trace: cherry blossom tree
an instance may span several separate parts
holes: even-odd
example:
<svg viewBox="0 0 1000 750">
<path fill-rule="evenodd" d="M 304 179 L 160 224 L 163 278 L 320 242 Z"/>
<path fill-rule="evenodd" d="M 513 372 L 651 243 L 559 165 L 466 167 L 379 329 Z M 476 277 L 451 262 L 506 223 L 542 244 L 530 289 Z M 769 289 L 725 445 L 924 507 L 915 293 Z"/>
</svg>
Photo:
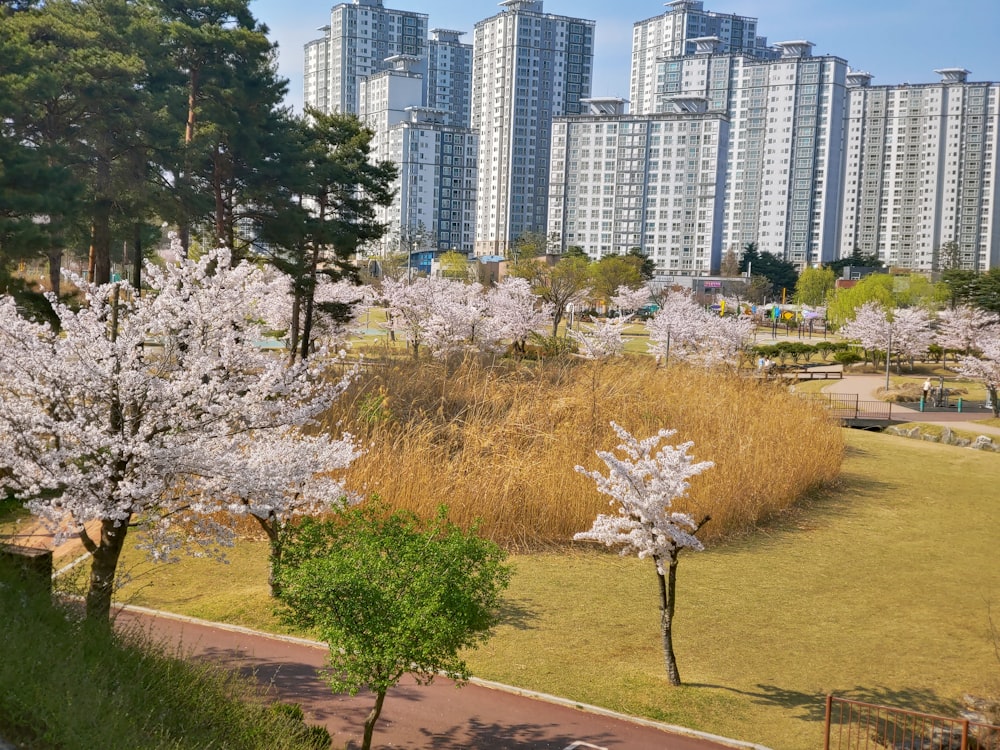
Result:
<svg viewBox="0 0 1000 750">
<path fill-rule="evenodd" d="M 878 302 L 870 301 L 856 309 L 854 317 L 841 327 L 840 333 L 843 338 L 857 341 L 867 350 L 885 352 L 887 357 L 897 356 L 897 368 L 901 367 L 901 359 L 906 356 L 912 364 L 915 358 L 925 355 L 933 339 L 929 316 L 923 308 L 894 308 L 890 313 Z"/>
<path fill-rule="evenodd" d="M 982 381 L 988 391 L 993 411 L 994 417 L 1000 417 L 1000 401 L 998 401 L 998 391 L 1000 391 L 1000 327 L 993 327 L 990 335 L 980 342 L 978 353 L 961 357 L 959 361 L 958 370 L 962 376 Z"/>
<path fill-rule="evenodd" d="M 1000 322 L 1000 315 L 968 305 L 962 305 L 951 309 L 944 310 L 938 313 L 939 320 L 935 340 L 943 349 L 955 351 L 957 362 L 958 354 L 970 355 L 971 351 L 980 347 L 981 343 L 996 335 L 996 327 Z"/>
<path fill-rule="evenodd" d="M 608 359 L 621 355 L 624 350 L 624 342 L 623 335 L 624 327 L 630 320 L 632 316 L 601 320 L 592 329 L 579 331 L 567 330 L 568 335 L 580 345 L 581 355 L 588 359 Z"/>
<path fill-rule="evenodd" d="M 479 283 L 468 284 L 461 281 L 441 278 L 437 282 L 443 282 L 436 298 L 436 303 L 426 323 L 426 339 L 428 347 L 434 356 L 443 357 L 459 352 L 495 349 L 498 344 L 490 327 L 485 324 L 487 312 L 487 300 L 482 287 Z"/>
<path fill-rule="evenodd" d="M 635 313 L 650 304 L 651 298 L 651 291 L 644 285 L 636 289 L 623 285 L 618 287 L 615 294 L 610 297 L 610 309 L 617 310 L 622 314 Z"/>
<path fill-rule="evenodd" d="M 844 339 L 855 340 L 865 349 L 871 351 L 887 351 L 889 347 L 890 326 L 886 310 L 879 302 L 871 301 L 865 303 L 856 309 L 853 319 L 849 320 L 840 328 L 839 333 Z"/>
<path fill-rule="evenodd" d="M 661 308 L 646 325 L 649 336 L 649 352 L 666 365 L 671 356 L 710 367 L 735 361 L 753 333 L 753 321 L 744 316 L 724 318 L 706 311 L 687 294 L 675 291 L 667 294 L 662 300 Z"/>
<path fill-rule="evenodd" d="M 915 359 L 925 357 L 934 339 L 934 335 L 931 327 L 929 314 L 922 308 L 912 307 L 910 308 L 896 308 L 892 314 L 892 319 L 890 323 L 892 332 L 892 347 L 897 355 L 897 369 L 902 358 L 908 359 L 912 371 Z"/>
<path fill-rule="evenodd" d="M 573 539 L 599 542 L 608 546 L 621 546 L 621 555 L 636 554 L 640 559 L 651 558 L 655 564 L 659 583 L 661 617 L 660 626 L 667 673 L 671 685 L 680 685 L 681 681 L 672 642 L 672 630 L 675 606 L 676 574 L 679 553 L 684 549 L 703 550 L 703 544 L 694 536 L 709 519 L 707 515 L 697 523 L 691 515 L 671 511 L 672 502 L 687 495 L 690 478 L 712 467 L 712 462 L 695 462 L 689 451 L 694 443 L 688 442 L 677 445 L 659 445 L 676 432 L 665 429 L 641 441 L 612 421 L 612 427 L 622 442 L 616 448 L 624 457 L 609 451 L 598 451 L 597 455 L 609 469 L 606 475 L 577 466 L 575 470 L 595 480 L 598 491 L 611 497 L 610 505 L 617 509 L 613 515 L 599 514 L 589 531 L 576 534 Z"/>
<path fill-rule="evenodd" d="M 321 276 L 316 279 L 312 302 L 312 316 L 310 326 L 310 348 L 323 347 L 330 349 L 349 348 L 352 336 L 364 334 L 363 320 L 374 304 L 375 294 L 371 286 L 357 284 L 345 279 L 332 281 L 326 276 Z M 292 282 L 289 276 L 265 266 L 262 270 L 273 290 L 260 302 L 265 312 L 263 319 L 282 322 L 282 330 L 288 332 L 286 337 L 289 349 L 290 361 L 294 363 L 300 352 L 300 342 L 296 341 L 295 326 L 287 327 L 283 322 L 292 318 L 296 314 L 294 297 L 291 292 Z"/>
<path fill-rule="evenodd" d="M 382 294 L 388 310 L 390 328 L 404 337 L 416 357 L 424 345 L 436 358 L 463 351 L 499 351 L 503 341 L 512 341 L 515 350 L 523 353 L 526 339 L 532 332 L 550 323 L 552 304 L 542 302 L 532 293 L 530 283 L 523 278 L 509 277 L 487 293 L 480 284 L 437 277 L 423 277 L 408 283 L 384 280 Z"/>
<path fill-rule="evenodd" d="M 481 285 L 438 277 L 421 277 L 408 283 L 384 279 L 382 293 L 387 307 L 391 329 L 403 335 L 415 358 L 419 356 L 420 347 L 426 345 L 434 356 L 443 356 L 456 351 L 476 347 L 477 333 L 481 337 L 489 333 L 489 327 L 480 327 L 486 315 L 487 303 Z"/>
<path fill-rule="evenodd" d="M 740 357 L 753 337 L 756 325 L 750 316 L 741 315 L 732 317 L 720 318 L 712 317 L 713 322 L 708 346 L 703 347 L 702 361 L 705 366 L 716 366 L 727 364 L 738 363 Z"/>
<path fill-rule="evenodd" d="M 690 295 L 679 291 L 670 291 L 661 300 L 660 309 L 646 325 L 649 336 L 649 351 L 660 361 L 667 365 L 672 352 L 677 359 L 684 359 L 697 352 L 699 341 L 704 337 L 708 323 L 704 310 L 694 302 Z"/>
<path fill-rule="evenodd" d="M 497 341 L 508 340 L 512 342 L 512 348 L 521 355 L 525 352 L 526 342 L 531 333 L 550 325 L 552 317 L 552 304 L 540 301 L 532 292 L 530 283 L 524 278 L 509 276 L 487 292 L 487 323 L 490 333 L 490 338 Z"/>
<path fill-rule="evenodd" d="M 118 563 L 127 533 L 135 527 L 143 547 L 160 560 L 195 541 L 209 554 L 232 541 L 234 520 L 251 516 L 270 534 L 295 513 L 309 513 L 347 494 L 333 473 L 348 466 L 357 453 L 349 435 L 337 440 L 301 432 L 340 394 L 347 383 L 328 376 L 324 355 L 292 366 L 257 346 L 264 332 L 285 322 L 266 319 L 271 286 L 259 270 L 243 262 L 231 268 L 228 250 L 162 269 L 150 265 L 145 273 L 151 292 L 138 297 L 126 284 L 91 286 L 77 280 L 87 297 L 79 311 L 51 299 L 61 330 L 22 318 L 10 297 L 0 297 L 0 450 L 6 475 L 2 482 L 36 515 L 53 523 L 67 520 L 93 558 L 86 607 L 88 618 L 108 619 Z M 86 525 L 100 525 L 97 539 Z"/>
</svg>

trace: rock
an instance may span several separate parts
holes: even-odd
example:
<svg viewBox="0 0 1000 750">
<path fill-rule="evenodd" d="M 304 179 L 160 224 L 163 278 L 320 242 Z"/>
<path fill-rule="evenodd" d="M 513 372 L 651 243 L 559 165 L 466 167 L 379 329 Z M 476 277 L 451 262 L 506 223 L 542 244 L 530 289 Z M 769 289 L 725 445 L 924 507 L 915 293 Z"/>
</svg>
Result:
<svg viewBox="0 0 1000 750">
<path fill-rule="evenodd" d="M 985 435 L 978 435 L 973 442 L 971 446 L 973 449 L 982 450 L 994 450 L 993 439 Z"/>
<path fill-rule="evenodd" d="M 1000 702 L 992 700 L 982 697 L 969 694 L 964 694 L 961 699 L 966 708 L 980 713 L 993 712 L 1000 710 Z"/>
<path fill-rule="evenodd" d="M 925 441 L 934 442 L 939 442 L 939 436 L 932 434 L 925 434 L 920 437 Z"/>
<path fill-rule="evenodd" d="M 942 432 L 940 439 L 940 442 L 947 444 L 953 444 L 954 436 L 950 428 L 945 427 Z"/>
<path fill-rule="evenodd" d="M 971 442 L 968 438 L 954 438 L 952 444 L 953 445 L 959 447 L 969 447 Z"/>
</svg>

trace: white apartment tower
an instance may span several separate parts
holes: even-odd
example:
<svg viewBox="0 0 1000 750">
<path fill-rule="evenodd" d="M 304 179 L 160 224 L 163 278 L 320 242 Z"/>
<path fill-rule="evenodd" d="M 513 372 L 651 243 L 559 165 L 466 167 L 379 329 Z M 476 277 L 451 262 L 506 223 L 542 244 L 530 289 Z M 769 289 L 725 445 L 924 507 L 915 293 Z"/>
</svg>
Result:
<svg viewBox="0 0 1000 750">
<path fill-rule="evenodd" d="M 467 127 L 447 124 L 448 112 L 412 106 L 409 119 L 389 129 L 389 156 L 400 168 L 398 191 L 388 217 L 391 226 L 400 228 L 418 238 L 425 236 L 428 246 L 441 250 L 457 250 L 466 254 L 473 253 L 476 200 L 478 135 Z"/>
<path fill-rule="evenodd" d="M 594 260 L 640 248 L 655 264 L 659 274 L 695 276 L 717 273 L 720 264 L 723 211 L 722 189 L 730 124 L 723 113 L 707 113 L 704 98 L 676 99 L 673 112 L 644 115 L 624 114 L 623 99 L 591 99 L 590 114 L 556 118 L 553 123 L 553 136 L 548 233 L 564 252 L 570 245 L 582 248 Z"/>
<path fill-rule="evenodd" d="M 552 117 L 581 113 L 581 100 L 590 96 L 593 57 L 594 21 L 543 13 L 542 0 L 504 0 L 504 11 L 475 25 L 471 125 L 480 134 L 476 236 L 477 255 L 505 254 L 512 242 L 525 232 L 544 232 L 546 228 Z"/>
<path fill-rule="evenodd" d="M 381 0 L 354 0 L 336 5 L 331 9 L 330 25 L 321 27 L 324 36 L 305 44 L 304 102 L 328 113 L 337 112 L 357 114 L 360 83 L 362 78 L 384 69 L 386 59 L 398 55 L 407 55 L 426 60 L 428 18 L 426 14 L 384 8 Z"/>
<path fill-rule="evenodd" d="M 839 230 L 838 222 L 842 183 L 842 140 L 844 136 L 847 62 L 835 56 L 813 56 L 811 42 L 795 41 L 774 44 L 781 57 L 771 60 L 724 52 L 717 37 L 696 39 L 693 55 L 662 59 L 658 65 L 657 77 L 662 79 L 655 106 L 665 111 L 676 96 L 705 98 L 708 112 L 726 113 L 731 122 L 725 181 L 725 211 L 722 232 L 724 251 L 733 249 L 738 255 L 749 242 L 756 242 L 759 250 L 770 252 L 801 267 L 837 258 Z"/>
<path fill-rule="evenodd" d="M 661 15 L 634 24 L 633 34 L 630 90 L 631 112 L 637 114 L 657 112 L 657 63 L 660 58 L 684 56 L 695 53 L 695 39 L 707 37 L 717 37 L 722 53 L 732 53 L 764 59 L 777 57 L 778 53 L 768 47 L 766 38 L 757 35 L 757 19 L 733 14 L 723 14 L 704 10 L 704 4 L 698 0 L 675 0 L 665 3 L 667 10 Z"/>
<path fill-rule="evenodd" d="M 951 267 L 983 271 L 1000 265 L 1000 217 L 998 213 L 1000 153 L 1000 84 L 968 82 L 968 71 L 956 67 L 936 71 L 942 78 L 937 84 L 870 86 L 871 74 L 853 71 L 848 78 L 848 124 L 844 160 L 845 180 L 843 192 L 841 255 L 849 255 L 855 247 L 866 253 L 877 253 L 886 264 L 922 271 L 936 271 Z"/>
<path fill-rule="evenodd" d="M 468 127 L 471 119 L 470 109 L 472 84 L 473 45 L 461 43 L 461 37 L 465 32 L 441 29 L 431 29 L 427 53 L 428 57 L 426 83 L 425 101 L 426 107 L 447 111 L 447 124 Z"/>
<path fill-rule="evenodd" d="M 424 87 L 421 58 L 398 54 L 385 62 L 393 67 L 362 79 L 359 95 L 359 116 L 363 123 L 374 130 L 371 158 L 375 161 L 393 161 L 399 169 L 393 204 L 379 210 L 379 220 L 389 226 L 381 250 L 412 252 L 434 249 L 453 249 L 472 253 L 475 209 L 477 137 L 468 127 L 449 124 L 451 112 L 422 106 Z"/>
</svg>

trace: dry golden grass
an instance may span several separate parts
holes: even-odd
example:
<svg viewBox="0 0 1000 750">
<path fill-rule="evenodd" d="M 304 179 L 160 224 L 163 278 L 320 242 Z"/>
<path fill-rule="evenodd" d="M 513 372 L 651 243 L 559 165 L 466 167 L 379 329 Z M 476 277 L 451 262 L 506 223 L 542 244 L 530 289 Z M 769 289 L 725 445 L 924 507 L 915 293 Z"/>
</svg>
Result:
<svg viewBox="0 0 1000 750">
<path fill-rule="evenodd" d="M 573 470 L 576 465 L 603 470 L 594 450 L 613 449 L 617 441 L 608 423 L 613 420 L 642 438 L 662 428 L 677 429 L 675 441 L 693 440 L 696 459 L 715 461 L 716 467 L 694 479 L 684 509 L 696 515 L 711 514 L 713 520 L 701 533 L 707 539 L 748 531 L 759 521 L 781 512 L 810 490 L 836 479 L 843 453 L 841 432 L 818 408 L 776 386 L 733 375 L 675 366 L 657 370 L 647 358 L 629 358 L 616 362 L 484 363 L 470 360 L 457 364 L 397 360 L 369 368 L 327 416 L 327 428 L 355 433 L 367 451 L 350 470 L 350 485 L 383 496 L 391 504 L 425 515 L 447 503 L 453 522 L 468 526 L 479 520 L 479 532 L 514 550 L 567 542 L 574 533 L 588 528 L 597 513 L 607 511 L 607 499 L 596 492 L 592 481 Z"/>
</svg>

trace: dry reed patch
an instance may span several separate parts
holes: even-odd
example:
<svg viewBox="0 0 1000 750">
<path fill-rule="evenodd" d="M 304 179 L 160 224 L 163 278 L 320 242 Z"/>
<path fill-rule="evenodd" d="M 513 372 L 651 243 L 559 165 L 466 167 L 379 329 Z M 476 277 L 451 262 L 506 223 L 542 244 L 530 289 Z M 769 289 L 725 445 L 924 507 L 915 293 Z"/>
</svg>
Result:
<svg viewBox="0 0 1000 750">
<path fill-rule="evenodd" d="M 614 420 L 641 437 L 663 428 L 677 429 L 675 441 L 693 440 L 696 459 L 715 461 L 716 467 L 695 479 L 685 509 L 697 515 L 709 513 L 714 518 L 702 533 L 709 539 L 746 531 L 837 476 L 843 452 L 841 433 L 820 409 L 786 393 L 782 388 L 733 375 L 677 366 L 657 370 L 645 357 L 609 363 L 571 361 L 532 363 L 466 361 L 458 364 L 400 361 L 369 369 L 327 415 L 327 428 L 355 433 L 367 451 L 348 472 L 351 486 L 384 496 L 391 504 L 428 515 L 444 502 L 454 522 L 468 526 L 478 521 L 481 533 L 511 548 L 520 549 L 565 542 L 609 507 L 590 481 L 573 470 L 576 465 L 600 469 L 594 450 L 614 448 L 616 441 L 608 423 Z"/>
</svg>

